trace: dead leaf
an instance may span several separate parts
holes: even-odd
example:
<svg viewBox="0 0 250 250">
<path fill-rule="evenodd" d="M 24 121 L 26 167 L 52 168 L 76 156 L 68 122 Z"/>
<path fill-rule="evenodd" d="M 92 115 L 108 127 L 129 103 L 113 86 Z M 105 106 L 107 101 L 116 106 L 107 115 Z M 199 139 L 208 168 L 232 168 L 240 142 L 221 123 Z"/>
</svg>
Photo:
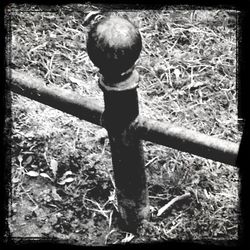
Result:
<svg viewBox="0 0 250 250">
<path fill-rule="evenodd" d="M 52 179 L 48 174 L 44 173 L 40 173 L 40 177 L 41 175 L 42 177 L 50 179 L 52 182 L 53 180 Z"/>
<path fill-rule="evenodd" d="M 32 177 L 36 177 L 39 176 L 39 173 L 35 171 L 30 171 L 25 174 Z"/>
<path fill-rule="evenodd" d="M 75 179 L 71 177 L 67 178 L 66 179 L 56 183 L 60 184 L 58 185 L 65 185 L 66 183 L 70 183 L 74 181 Z"/>
<path fill-rule="evenodd" d="M 31 157 L 33 156 L 29 156 L 23 163 L 25 165 L 27 165 L 31 163 L 33 158 Z"/>
<path fill-rule="evenodd" d="M 69 175 L 74 175 L 72 171 L 68 170 L 70 171 L 66 171 L 61 178 L 63 180 L 64 179 Z"/>
</svg>

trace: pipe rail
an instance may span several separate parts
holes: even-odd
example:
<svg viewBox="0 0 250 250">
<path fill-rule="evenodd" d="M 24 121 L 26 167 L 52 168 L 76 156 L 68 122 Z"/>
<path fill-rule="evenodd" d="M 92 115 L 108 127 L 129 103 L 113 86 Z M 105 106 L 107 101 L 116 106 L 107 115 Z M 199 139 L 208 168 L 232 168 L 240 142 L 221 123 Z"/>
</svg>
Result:
<svg viewBox="0 0 250 250">
<path fill-rule="evenodd" d="M 239 149 L 239 144 L 220 139 L 203 134 L 199 132 L 183 128 L 169 124 L 157 121 L 151 121 L 143 117 L 139 117 L 134 126 L 135 133 L 139 138 L 172 148 L 216 161 L 231 165 L 236 166 L 236 161 Z M 103 104 L 99 99 L 82 96 L 74 92 L 57 87 L 47 87 L 45 81 L 42 79 L 31 77 L 24 73 L 11 69 L 7 73 L 7 78 L 9 85 L 11 91 L 52 107 L 79 118 L 103 127 L 101 120 L 104 110 Z"/>
<path fill-rule="evenodd" d="M 102 76 L 99 80 L 99 86 L 103 92 L 104 100 L 104 107 L 98 101 L 91 98 L 83 97 L 73 92 L 54 87 L 48 88 L 43 80 L 32 78 L 23 73 L 11 69 L 8 81 L 12 91 L 80 118 L 104 127 L 108 130 L 116 188 L 116 192 L 120 219 L 120 227 L 131 232 L 136 232 L 139 224 L 149 216 L 149 202 L 144 160 L 142 139 L 207 158 L 229 164 L 235 165 L 239 148 L 237 144 L 209 136 L 193 131 L 156 121 L 149 121 L 139 115 L 139 110 L 137 90 L 139 75 L 133 67 L 139 56 L 142 48 L 142 40 L 139 31 L 129 20 L 115 16 L 110 16 L 92 26 L 88 34 L 87 45 L 87 50 L 89 58 L 99 69 Z"/>
</svg>

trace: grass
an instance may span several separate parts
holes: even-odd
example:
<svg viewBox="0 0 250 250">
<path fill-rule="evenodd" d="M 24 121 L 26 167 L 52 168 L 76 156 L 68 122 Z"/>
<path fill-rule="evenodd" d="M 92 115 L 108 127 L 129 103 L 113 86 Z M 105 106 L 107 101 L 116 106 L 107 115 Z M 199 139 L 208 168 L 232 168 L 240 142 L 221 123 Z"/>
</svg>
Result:
<svg viewBox="0 0 250 250">
<path fill-rule="evenodd" d="M 12 172 L 12 198 L 10 204 L 9 226 L 12 237 L 21 237 L 25 239 L 32 237 L 66 240 L 75 244 L 92 245 L 121 244 L 125 242 L 136 243 L 173 240 L 210 241 L 215 243 L 221 240 L 237 240 L 240 214 L 239 202 L 240 180 L 237 168 L 202 158 L 148 142 L 144 142 L 144 148 L 151 209 L 149 221 L 141 227 L 137 235 L 133 235 L 116 228 L 117 206 L 108 138 L 101 141 L 96 134 L 101 131 L 99 127 L 13 93 L 11 99 L 12 123 L 11 152 Z M 232 10 L 170 8 L 166 7 L 158 10 L 118 11 L 117 15 L 126 15 L 139 27 L 143 40 L 143 49 L 135 67 L 140 74 L 139 101 L 141 114 L 151 119 L 167 122 L 239 144 L 242 135 L 237 126 L 236 45 L 237 12 Z M 44 78 L 49 86 L 56 85 L 76 92 L 84 96 L 93 96 L 102 100 L 102 91 L 97 87 L 98 71 L 88 58 L 86 51 L 86 37 L 89 26 L 84 26 L 83 21 L 88 12 L 103 6 L 73 5 L 48 7 L 12 4 L 5 11 L 10 18 L 8 46 L 11 52 L 7 55 L 9 66 L 32 75 Z M 186 192 L 191 192 L 191 198 L 187 201 L 175 206 L 158 217 L 156 212 L 169 201 Z"/>
</svg>

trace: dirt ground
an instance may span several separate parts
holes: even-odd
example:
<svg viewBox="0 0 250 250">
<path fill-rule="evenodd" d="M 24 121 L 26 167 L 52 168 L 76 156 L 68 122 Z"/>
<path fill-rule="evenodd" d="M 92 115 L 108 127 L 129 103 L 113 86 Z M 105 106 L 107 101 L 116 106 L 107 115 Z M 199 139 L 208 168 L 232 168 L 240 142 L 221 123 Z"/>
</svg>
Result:
<svg viewBox="0 0 250 250">
<path fill-rule="evenodd" d="M 136 235 L 122 230 L 118 226 L 117 202 L 109 142 L 99 127 L 24 97 L 12 93 L 10 97 L 11 106 L 10 116 L 5 120 L 9 122 L 10 159 L 11 173 L 8 225 L 10 241 L 43 239 L 85 246 L 99 246 L 129 243 L 143 243 L 179 241 L 198 241 L 218 244 L 222 241 L 233 242 L 239 240 L 240 214 L 240 205 L 239 201 L 240 185 L 239 171 L 235 167 L 144 141 L 144 154 L 150 204 L 150 215 L 148 221 L 143 223 Z M 128 17 L 139 27 L 143 42 L 143 49 L 136 65 L 140 78 L 138 91 L 140 112 L 146 118 L 168 123 L 236 143 L 240 143 L 242 132 L 238 130 L 237 112 L 236 59 L 237 36 L 237 11 L 218 9 L 174 9 L 167 7 L 159 10 L 119 11 L 118 15 Z M 8 36 L 8 66 L 31 76 L 43 78 L 49 88 L 54 85 L 63 89 L 74 91 L 83 96 L 94 97 L 103 102 L 103 94 L 98 85 L 98 71 L 89 60 L 86 50 L 86 38 L 89 27 L 83 22 L 87 15 L 101 7 L 85 5 L 48 6 L 13 5 L 7 10 Z M 157 215 L 160 209 L 177 197 L 190 192 L 190 197 L 177 203 L 161 215 Z"/>
</svg>

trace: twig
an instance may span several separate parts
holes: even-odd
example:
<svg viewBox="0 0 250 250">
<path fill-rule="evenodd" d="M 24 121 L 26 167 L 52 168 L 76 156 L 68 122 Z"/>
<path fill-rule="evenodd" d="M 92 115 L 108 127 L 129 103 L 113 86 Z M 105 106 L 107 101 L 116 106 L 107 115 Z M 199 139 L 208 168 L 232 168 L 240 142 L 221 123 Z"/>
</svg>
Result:
<svg viewBox="0 0 250 250">
<path fill-rule="evenodd" d="M 164 230 L 163 228 L 164 233 L 166 236 L 170 233 L 176 228 L 177 228 L 177 226 L 183 221 L 179 221 L 178 223 L 171 228 L 166 232 L 165 228 Z"/>
<path fill-rule="evenodd" d="M 149 198 L 153 199 L 157 199 L 166 200 L 167 198 L 155 196 L 149 196 Z"/>
<path fill-rule="evenodd" d="M 105 236 L 105 246 L 107 244 L 108 238 L 112 233 L 116 231 L 117 230 L 113 229 Z"/>
<path fill-rule="evenodd" d="M 145 166 L 145 169 L 147 167 L 156 160 L 158 159 L 158 156 L 155 157 L 147 162 Z"/>
<path fill-rule="evenodd" d="M 85 204 L 85 207 L 86 209 L 101 213 L 108 221 L 109 219 L 109 218 L 106 213 L 110 211 L 109 210 L 105 210 L 96 202 L 86 198 L 83 198 L 86 200 L 97 206 L 99 209 L 88 208 Z"/>
<path fill-rule="evenodd" d="M 22 185 L 20 185 L 22 189 L 24 192 L 32 202 L 36 207 L 36 208 L 40 207 L 38 205 L 34 200 L 24 188 Z M 34 210 L 35 210 L 35 209 L 34 208 Z"/>
<path fill-rule="evenodd" d="M 175 203 L 178 201 L 185 199 L 191 196 L 191 194 L 190 193 L 186 193 L 180 196 L 178 196 L 173 199 L 161 208 L 158 211 L 157 216 L 160 216 L 161 215 Z"/>
<path fill-rule="evenodd" d="M 112 220 L 113 210 L 111 210 L 109 217 L 109 230 L 110 230 L 112 222 Z"/>
<path fill-rule="evenodd" d="M 109 172 L 109 176 L 114 188 L 114 190 L 116 190 L 116 186 L 113 178 L 111 174 Z"/>
</svg>

